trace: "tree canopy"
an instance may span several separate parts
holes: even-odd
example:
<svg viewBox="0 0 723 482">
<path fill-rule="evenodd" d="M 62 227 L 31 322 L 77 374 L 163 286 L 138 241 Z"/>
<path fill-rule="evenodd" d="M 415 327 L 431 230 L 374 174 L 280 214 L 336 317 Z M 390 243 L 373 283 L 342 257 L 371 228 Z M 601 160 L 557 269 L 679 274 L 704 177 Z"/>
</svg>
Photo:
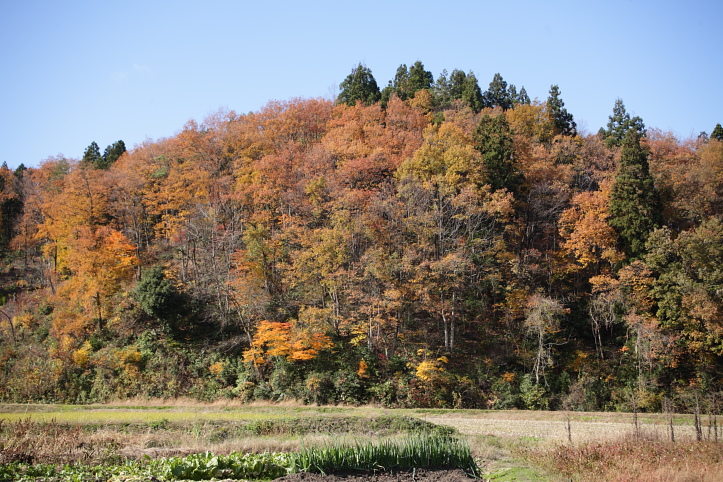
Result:
<svg viewBox="0 0 723 482">
<path fill-rule="evenodd" d="M 340 93 L 338 99 L 339 102 L 343 102 L 349 105 L 354 105 L 359 101 L 367 105 L 370 105 L 379 100 L 381 96 L 380 90 L 370 69 L 364 65 L 360 63 L 352 71 L 340 85 Z"/>
<path fill-rule="evenodd" d="M 483 95 L 474 72 L 455 69 L 435 79 L 419 60 L 409 67 L 402 63 L 383 98 L 369 68 L 360 63 L 342 83 L 339 98 L 274 101 L 246 115 L 223 110 L 183 125 L 175 135 L 129 148 L 120 140 L 102 152 L 94 141 L 79 159 L 52 157 L 35 167 L 12 170 L 0 165 L 0 305 L 0 401 L 104 402 L 122 397 L 192 397 L 201 400 L 297 400 L 307 403 L 377 403 L 392 407 L 612 410 L 660 410 L 666 396 L 682 407 L 708 397 L 720 401 L 723 376 L 723 274 L 723 145 L 715 128 L 710 138 L 680 139 L 630 116 L 619 98 L 607 126 L 597 136 L 579 132 L 556 83 L 543 103 L 496 76 Z"/>
</svg>

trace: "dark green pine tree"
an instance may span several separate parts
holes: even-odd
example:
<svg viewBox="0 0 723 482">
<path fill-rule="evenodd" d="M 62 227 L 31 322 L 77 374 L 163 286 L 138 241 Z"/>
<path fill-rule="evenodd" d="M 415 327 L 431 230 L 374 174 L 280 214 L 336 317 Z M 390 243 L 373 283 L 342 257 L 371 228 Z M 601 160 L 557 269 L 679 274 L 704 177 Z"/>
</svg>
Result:
<svg viewBox="0 0 723 482">
<path fill-rule="evenodd" d="M 512 132 L 504 115 L 492 116 L 484 115 L 476 129 L 474 135 L 475 148 L 481 153 L 483 166 L 486 174 L 487 181 L 493 191 L 505 189 L 519 197 L 524 181 L 523 175 L 518 167 L 515 159 Z"/>
<path fill-rule="evenodd" d="M 513 102 L 508 90 L 508 86 L 507 82 L 503 80 L 502 76 L 498 73 L 496 73 L 493 78 L 492 82 L 490 82 L 488 90 L 484 94 L 484 101 L 485 107 L 493 107 L 498 106 L 505 110 L 509 109 L 513 106 Z"/>
<path fill-rule="evenodd" d="M 385 109 L 392 95 L 396 93 L 396 89 L 395 89 L 391 80 L 390 79 L 387 86 L 382 89 L 380 93 L 380 98 L 381 104 Z"/>
<path fill-rule="evenodd" d="M 483 107 L 483 96 L 477 80 L 473 72 L 466 74 L 458 69 L 454 69 L 448 78 L 446 70 L 442 72 L 434 85 L 434 89 L 438 102 L 439 107 L 443 108 L 451 105 L 454 100 L 462 100 L 476 113 L 480 111 Z"/>
<path fill-rule="evenodd" d="M 393 90 L 392 91 L 402 100 L 407 100 L 407 85 L 409 81 L 409 71 L 406 64 L 401 64 L 396 71 L 394 79 L 392 83 L 390 84 Z"/>
<path fill-rule="evenodd" d="M 712 139 L 716 139 L 720 141 L 723 141 L 723 128 L 720 123 L 718 123 L 713 130 L 710 137 Z"/>
<path fill-rule="evenodd" d="M 15 228 L 23 211 L 23 203 L 19 179 L 16 174 L 12 175 L 10 170 L 4 161 L 0 169 L 3 173 L 0 176 L 0 190 L 3 194 L 3 198 L 0 202 L 0 229 L 0 256 L 7 254 L 12 239 L 15 232 Z M 10 186 L 5 184 L 10 182 Z M 23 164 L 19 165 L 24 168 Z"/>
<path fill-rule="evenodd" d="M 133 296 L 142 310 L 147 314 L 161 322 L 161 326 L 168 331 L 181 328 L 183 320 L 193 311 L 190 306 L 191 301 L 187 294 L 179 290 L 172 281 L 167 278 L 161 266 L 154 266 L 144 272 L 134 291 Z"/>
<path fill-rule="evenodd" d="M 435 101 L 439 107 L 444 107 L 450 104 L 452 98 L 450 94 L 450 89 L 451 87 L 448 73 L 445 68 L 440 74 L 434 84 L 433 90 Z"/>
<path fill-rule="evenodd" d="M 476 77 L 473 72 L 470 71 L 465 77 L 462 88 L 461 99 L 476 113 L 480 111 L 484 106 L 484 98 Z"/>
<path fill-rule="evenodd" d="M 449 87 L 450 97 L 453 99 L 462 99 L 464 90 L 467 83 L 467 75 L 462 71 L 458 69 L 454 69 L 449 78 Z"/>
<path fill-rule="evenodd" d="M 512 105 L 514 106 L 517 102 L 518 95 L 516 87 L 514 84 L 509 84 L 508 90 L 509 96 L 511 100 Z"/>
<path fill-rule="evenodd" d="M 531 101 L 528 95 L 524 86 L 522 86 L 516 100 L 516 103 L 522 105 L 530 105 Z"/>
<path fill-rule="evenodd" d="M 15 177 L 19 179 L 22 179 L 24 175 L 25 171 L 27 171 L 27 167 L 22 163 L 15 169 L 14 173 Z"/>
<path fill-rule="evenodd" d="M 380 100 L 381 94 L 375 79 L 372 74 L 371 70 L 361 63 L 346 77 L 346 78 L 340 85 L 340 94 L 337 100 L 340 103 L 345 103 L 352 106 L 360 101 L 368 106 Z"/>
<path fill-rule="evenodd" d="M 640 144 L 641 136 L 637 129 L 631 128 L 627 132 L 622 142 L 622 149 L 619 163 L 611 194 L 609 224 L 619 235 L 622 247 L 629 259 L 639 259 L 645 252 L 645 244 L 651 232 L 663 224 L 662 210 L 659 194 L 655 187 L 653 179 L 649 171 L 647 150 Z"/>
<path fill-rule="evenodd" d="M 102 157 L 101 164 L 97 166 L 97 168 L 107 170 L 122 154 L 126 152 L 126 147 L 123 141 L 120 140 L 108 146 L 107 146 Z"/>
<path fill-rule="evenodd" d="M 434 82 L 433 74 L 429 71 L 425 70 L 423 63 L 420 61 L 416 61 L 409 69 L 408 83 L 407 88 L 409 97 L 413 97 L 418 91 L 425 89 L 431 89 Z"/>
<path fill-rule="evenodd" d="M 448 90 L 450 99 L 461 99 L 465 84 L 467 75 L 462 71 L 458 69 L 454 69 L 449 77 L 448 86 Z"/>
<path fill-rule="evenodd" d="M 382 91 L 382 101 L 385 105 L 394 93 L 402 100 L 406 100 L 414 97 L 419 90 L 427 89 L 431 89 L 434 82 L 433 76 L 431 72 L 425 70 L 423 63 L 420 61 L 416 61 L 411 68 L 407 68 L 406 64 L 402 64 L 398 68 L 393 81 Z"/>
<path fill-rule="evenodd" d="M 557 133 L 566 136 L 577 136 L 576 125 L 573 119 L 573 115 L 566 110 L 563 100 L 561 99 L 558 85 L 552 85 L 549 92 L 549 96 L 547 100 L 547 105 L 556 129 Z"/>
<path fill-rule="evenodd" d="M 606 144 L 609 148 L 619 146 L 625 137 L 628 130 L 633 129 L 641 136 L 645 136 L 645 126 L 642 119 L 637 116 L 631 118 L 629 113 L 627 113 L 622 99 L 617 98 L 613 110 L 613 114 L 609 117 L 609 121 L 607 125 L 607 129 L 601 131 L 605 138 Z"/>
<path fill-rule="evenodd" d="M 82 163 L 93 168 L 98 168 L 98 166 L 102 164 L 102 158 L 99 147 L 94 140 L 86 149 L 83 156 Z"/>
</svg>

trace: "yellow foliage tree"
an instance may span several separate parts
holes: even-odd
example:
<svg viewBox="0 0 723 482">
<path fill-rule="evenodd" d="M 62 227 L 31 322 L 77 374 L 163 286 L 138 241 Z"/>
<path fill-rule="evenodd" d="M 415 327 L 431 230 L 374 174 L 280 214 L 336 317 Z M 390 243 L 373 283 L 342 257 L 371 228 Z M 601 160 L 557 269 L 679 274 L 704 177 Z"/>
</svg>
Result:
<svg viewBox="0 0 723 482">
<path fill-rule="evenodd" d="M 607 222 L 609 217 L 610 183 L 602 183 L 601 191 L 585 192 L 575 195 L 572 200 L 572 207 L 564 211 L 561 217 L 561 234 L 564 239 L 563 250 L 573 256 L 578 266 L 584 268 L 593 265 L 601 267 L 605 264 L 612 266 L 622 261 L 623 255 L 617 248 L 617 235 Z"/>
<path fill-rule="evenodd" d="M 259 323 L 250 348 L 243 353 L 244 361 L 253 363 L 257 366 L 264 365 L 273 357 L 284 357 L 291 361 L 304 361 L 314 359 L 321 350 L 331 348 L 333 344 L 327 335 L 310 327 L 305 327 L 297 322 L 273 322 L 264 320 Z"/>
<path fill-rule="evenodd" d="M 120 232 L 108 227 L 101 227 L 95 230 L 85 226 L 78 226 L 75 231 L 75 236 L 69 239 L 65 264 L 70 272 L 69 278 L 58 288 L 58 310 L 54 318 L 53 329 L 56 335 L 70 335 L 80 340 L 90 330 L 94 321 L 99 329 L 103 327 L 114 306 L 114 297 L 120 290 L 122 283 L 131 279 L 138 261 L 135 255 L 135 246 Z"/>
</svg>

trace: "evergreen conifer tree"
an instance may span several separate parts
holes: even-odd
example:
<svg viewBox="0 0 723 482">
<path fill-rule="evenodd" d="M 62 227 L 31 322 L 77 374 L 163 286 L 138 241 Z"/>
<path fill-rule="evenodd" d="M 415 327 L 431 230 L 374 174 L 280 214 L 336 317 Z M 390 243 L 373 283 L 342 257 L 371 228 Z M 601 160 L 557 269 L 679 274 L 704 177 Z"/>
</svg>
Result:
<svg viewBox="0 0 723 482">
<path fill-rule="evenodd" d="M 482 154 L 482 162 L 485 168 L 487 181 L 493 191 L 504 189 L 518 195 L 523 184 L 524 178 L 515 161 L 512 132 L 504 115 L 492 116 L 484 115 L 475 131 L 474 136 L 475 148 Z"/>
<path fill-rule="evenodd" d="M 467 75 L 461 70 L 456 69 L 451 72 L 449 83 L 450 83 L 450 94 L 453 99 L 462 99 L 464 90 L 467 83 Z"/>
<path fill-rule="evenodd" d="M 475 113 L 479 112 L 484 106 L 484 98 L 475 75 L 471 72 L 465 76 L 462 88 L 461 99 L 466 102 Z"/>
<path fill-rule="evenodd" d="M 431 72 L 425 70 L 423 63 L 420 61 L 416 61 L 411 68 L 407 68 L 406 64 L 403 64 L 398 67 L 394 80 L 382 91 L 382 102 L 386 104 L 391 97 L 391 93 L 395 93 L 402 100 L 406 100 L 414 97 L 419 90 L 430 89 L 435 81 Z"/>
<path fill-rule="evenodd" d="M 490 82 L 488 90 L 484 93 L 484 101 L 485 107 L 493 107 L 498 106 L 505 110 L 506 110 L 512 107 L 513 103 L 508 90 L 508 86 L 507 82 L 503 80 L 502 76 L 498 73 L 496 73 L 493 78 L 492 82 Z"/>
<path fill-rule="evenodd" d="M 630 128 L 623 139 L 621 156 L 611 194 L 609 225 L 618 233 L 623 248 L 629 259 L 638 259 L 645 253 L 645 244 L 651 232 L 663 224 L 662 211 L 659 195 L 655 187 L 654 182 L 649 170 L 647 151 L 641 144 L 641 136 L 635 128 Z"/>
<path fill-rule="evenodd" d="M 508 88 L 508 91 L 509 95 L 512 105 L 513 106 L 517 104 L 518 95 L 516 87 L 514 84 L 510 84 Z"/>
<path fill-rule="evenodd" d="M 89 166 L 93 168 L 98 168 L 98 166 L 102 164 L 102 158 L 99 147 L 94 140 L 86 149 L 82 159 L 82 163 Z"/>
<path fill-rule="evenodd" d="M 416 61 L 409 70 L 408 87 L 408 91 L 411 98 L 417 91 L 425 89 L 430 89 L 434 82 L 433 74 L 429 71 L 425 70 L 423 63 L 420 61 Z"/>
<path fill-rule="evenodd" d="M 637 116 L 631 118 L 629 113 L 627 113 L 622 99 L 617 98 L 613 110 L 613 114 L 609 117 L 609 121 L 607 125 L 607 129 L 603 131 L 606 139 L 606 143 L 609 148 L 619 146 L 625 137 L 628 130 L 633 129 L 641 136 L 645 136 L 645 126 L 642 119 Z"/>
<path fill-rule="evenodd" d="M 123 141 L 120 140 L 108 146 L 107 146 L 102 157 L 100 164 L 95 167 L 107 170 L 122 154 L 126 152 L 126 147 Z"/>
<path fill-rule="evenodd" d="M 549 110 L 556 129 L 559 134 L 569 136 L 573 136 L 577 135 L 576 124 L 573 119 L 573 115 L 568 112 L 563 101 L 560 97 L 560 93 L 558 85 L 552 85 L 549 92 L 549 96 L 547 100 L 547 107 Z"/>
<path fill-rule="evenodd" d="M 522 86 L 518 95 L 516 103 L 518 104 L 525 105 L 530 105 L 531 101 L 528 95 L 524 86 Z"/>
<path fill-rule="evenodd" d="M 711 134 L 710 138 L 720 140 L 718 141 L 723 141 L 723 128 L 720 123 L 717 123 Z"/>
<path fill-rule="evenodd" d="M 371 70 L 361 63 L 347 76 L 347 77 L 340 85 L 340 94 L 338 98 L 338 102 L 354 106 L 358 100 L 367 105 L 370 105 L 380 100 L 381 94 L 375 79 L 372 74 Z"/>
</svg>

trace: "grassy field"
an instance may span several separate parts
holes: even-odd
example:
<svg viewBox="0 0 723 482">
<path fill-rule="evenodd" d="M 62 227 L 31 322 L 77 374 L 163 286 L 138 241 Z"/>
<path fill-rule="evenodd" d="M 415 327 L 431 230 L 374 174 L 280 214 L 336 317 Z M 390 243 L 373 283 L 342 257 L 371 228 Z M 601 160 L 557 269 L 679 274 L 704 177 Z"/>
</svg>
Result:
<svg viewBox="0 0 723 482">
<path fill-rule="evenodd" d="M 411 435 L 432 432 L 444 436 L 453 434 L 467 442 L 484 478 L 488 480 L 723 480 L 723 439 L 715 418 L 703 417 L 700 433 L 696 432 L 692 416 L 681 414 L 672 419 L 675 443 L 671 442 L 671 418 L 661 414 L 590 413 L 461 410 L 388 410 L 375 407 L 319 407 L 288 405 L 195 404 L 187 401 L 155 402 L 136 401 L 122 404 L 77 406 L 57 405 L 0 405 L 0 441 L 5 459 L 12 453 L 32 464 L 121 464 L 131 460 L 140 461 L 210 452 L 222 456 L 236 453 L 299 452 L 306 448 L 373 441 L 383 443 L 407 438 Z"/>
</svg>

